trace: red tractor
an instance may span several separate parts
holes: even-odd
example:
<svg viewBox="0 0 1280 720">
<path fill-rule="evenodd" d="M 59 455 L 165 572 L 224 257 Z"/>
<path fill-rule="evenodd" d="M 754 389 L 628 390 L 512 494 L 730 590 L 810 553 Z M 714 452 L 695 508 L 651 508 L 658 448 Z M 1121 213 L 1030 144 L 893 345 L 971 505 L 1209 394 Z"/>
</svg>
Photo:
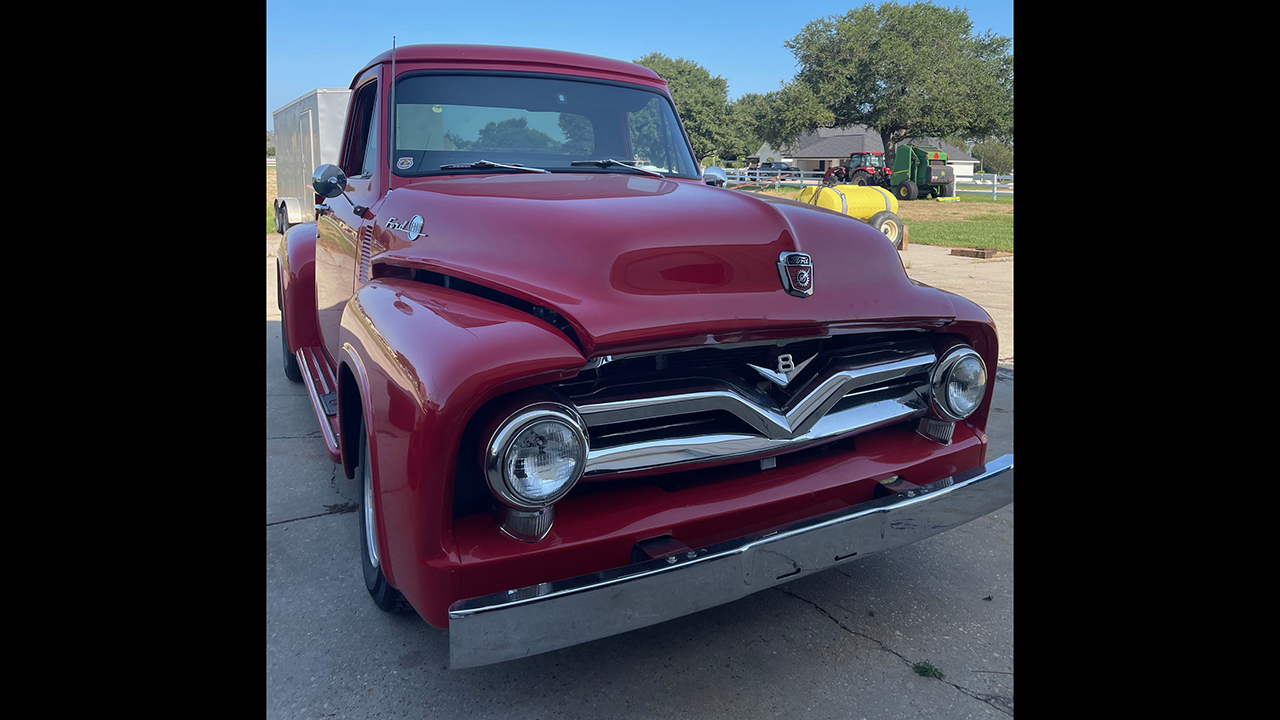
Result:
<svg viewBox="0 0 1280 720">
<path fill-rule="evenodd" d="M 891 186 L 890 179 L 891 172 L 884 162 L 884 152 L 857 152 L 851 154 L 847 162 L 829 169 L 824 176 L 823 183 L 827 185 L 873 185 L 887 188 Z"/>
</svg>

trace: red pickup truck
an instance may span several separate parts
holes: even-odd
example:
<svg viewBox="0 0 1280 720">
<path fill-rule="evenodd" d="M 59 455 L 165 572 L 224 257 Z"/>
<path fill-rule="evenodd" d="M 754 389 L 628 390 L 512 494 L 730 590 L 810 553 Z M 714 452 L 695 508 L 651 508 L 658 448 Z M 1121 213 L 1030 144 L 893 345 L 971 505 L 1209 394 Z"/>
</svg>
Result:
<svg viewBox="0 0 1280 720">
<path fill-rule="evenodd" d="M 354 76 L 338 160 L 314 172 L 315 219 L 287 229 L 277 259 L 285 371 L 308 389 L 329 454 L 359 486 L 361 563 L 368 592 L 384 611 L 413 611 L 450 634 L 451 667 L 467 667 L 527 656 L 658 623 L 944 531 L 1004 506 L 1013 500 L 1013 457 L 987 459 L 985 434 L 998 341 L 990 316 L 969 300 L 908 280 L 897 252 L 882 234 L 852 217 L 791 201 L 707 185 L 662 78 L 636 64 L 562 52 L 485 46 L 425 45 L 398 48 L 374 58 Z"/>
</svg>

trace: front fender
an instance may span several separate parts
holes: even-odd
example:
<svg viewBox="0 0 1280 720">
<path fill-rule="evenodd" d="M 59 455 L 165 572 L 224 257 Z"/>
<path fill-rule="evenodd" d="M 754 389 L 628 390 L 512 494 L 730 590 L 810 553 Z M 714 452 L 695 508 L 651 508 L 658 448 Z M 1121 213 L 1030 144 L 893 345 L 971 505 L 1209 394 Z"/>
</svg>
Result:
<svg viewBox="0 0 1280 720">
<path fill-rule="evenodd" d="M 360 407 L 369 432 L 370 456 L 377 516 L 382 519 L 379 538 L 384 574 L 430 624 L 446 627 L 448 605 L 459 597 L 458 556 L 453 542 L 452 515 L 455 470 L 463 433 L 472 415 L 488 400 L 521 388 L 574 377 L 586 361 L 575 344 L 549 324 L 510 307 L 450 289 L 409 280 L 379 279 L 358 291 L 345 308 L 340 330 L 339 395 L 343 464 L 352 477 L 358 443 L 351 440 L 361 417 L 352 410 Z"/>
<path fill-rule="evenodd" d="M 278 272 L 278 304 L 285 326 L 289 351 L 295 351 L 301 348 L 319 346 L 321 342 L 316 311 L 315 269 L 314 265 L 317 231 L 315 223 L 295 225 L 286 231 L 277 254 Z"/>
</svg>

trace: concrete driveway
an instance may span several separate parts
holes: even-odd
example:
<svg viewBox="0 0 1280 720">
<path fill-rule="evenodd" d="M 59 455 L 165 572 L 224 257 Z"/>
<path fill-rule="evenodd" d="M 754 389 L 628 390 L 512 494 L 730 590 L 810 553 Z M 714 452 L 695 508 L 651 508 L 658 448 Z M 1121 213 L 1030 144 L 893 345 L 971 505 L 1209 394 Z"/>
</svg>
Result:
<svg viewBox="0 0 1280 720">
<path fill-rule="evenodd" d="M 1013 505 L 940 535 L 657 626 L 518 661 L 466 670 L 448 670 L 448 635 L 415 617 L 379 612 L 366 593 L 359 569 L 358 518 L 347 503 L 355 503 L 354 486 L 328 458 L 304 387 L 283 377 L 275 293 L 275 251 L 280 238 L 269 234 L 266 283 L 267 473 L 266 485 L 267 595 L 266 692 L 267 718 L 735 718 L 1001 718 L 1014 715 L 1014 644 Z M 1013 452 L 1012 261 L 958 259 L 937 248 L 911 246 L 901 254 L 910 274 L 923 282 L 975 298 L 1000 323 L 1001 367 L 996 372 L 988 458 Z M 942 679 L 917 675 L 912 665 L 928 661 L 945 675 Z"/>
</svg>

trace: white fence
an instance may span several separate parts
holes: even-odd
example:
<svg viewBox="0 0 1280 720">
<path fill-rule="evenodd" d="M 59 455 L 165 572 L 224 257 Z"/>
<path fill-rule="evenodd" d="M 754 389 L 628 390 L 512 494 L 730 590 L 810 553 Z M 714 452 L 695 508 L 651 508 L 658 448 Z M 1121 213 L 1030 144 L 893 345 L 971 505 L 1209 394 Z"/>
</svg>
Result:
<svg viewBox="0 0 1280 720">
<path fill-rule="evenodd" d="M 729 183 L 750 184 L 756 188 L 809 186 L 821 184 L 826 171 L 806 171 L 792 170 L 786 171 L 735 169 L 725 169 Z M 990 186 L 990 192 L 992 196 L 1013 194 L 1013 175 L 975 174 L 971 177 L 957 177 L 957 193 L 987 194 L 986 186 Z"/>
<path fill-rule="evenodd" d="M 981 186 L 990 185 L 993 200 L 998 195 L 1013 195 L 1013 175 L 974 174 L 970 184 Z M 958 188 L 958 192 L 969 193 L 986 193 L 985 189 L 962 188 Z"/>
<path fill-rule="evenodd" d="M 272 157 L 268 157 L 266 161 L 266 166 L 271 167 L 276 166 L 276 158 Z"/>
</svg>

